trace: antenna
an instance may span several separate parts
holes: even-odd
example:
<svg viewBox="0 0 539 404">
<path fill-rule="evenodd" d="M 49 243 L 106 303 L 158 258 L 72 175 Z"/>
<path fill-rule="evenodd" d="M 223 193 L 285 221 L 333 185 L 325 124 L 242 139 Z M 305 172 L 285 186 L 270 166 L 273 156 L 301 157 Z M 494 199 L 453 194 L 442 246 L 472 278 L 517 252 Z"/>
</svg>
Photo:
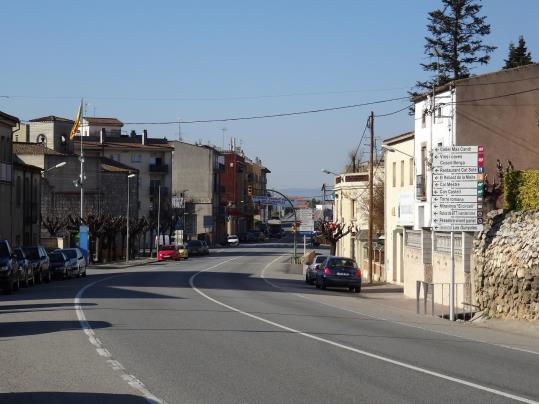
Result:
<svg viewBox="0 0 539 404">
<path fill-rule="evenodd" d="M 182 141 L 181 126 L 181 118 L 178 118 L 178 140 L 181 141 Z"/>
<path fill-rule="evenodd" d="M 225 127 L 221 129 L 222 133 L 222 147 L 224 151 L 225 148 L 225 133 L 227 129 L 226 127 Z"/>
</svg>

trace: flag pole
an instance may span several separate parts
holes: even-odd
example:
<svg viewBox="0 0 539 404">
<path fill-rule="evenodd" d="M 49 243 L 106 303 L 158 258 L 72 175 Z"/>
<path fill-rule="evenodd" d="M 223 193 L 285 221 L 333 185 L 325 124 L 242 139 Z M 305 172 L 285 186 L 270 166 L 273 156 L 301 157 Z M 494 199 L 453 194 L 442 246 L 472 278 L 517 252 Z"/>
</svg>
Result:
<svg viewBox="0 0 539 404">
<path fill-rule="evenodd" d="M 83 125 L 84 109 L 84 105 L 83 98 L 81 98 L 81 106 L 80 123 L 79 128 L 80 126 L 80 158 L 79 156 L 80 162 L 80 216 L 81 224 L 83 223 L 84 201 L 84 165 L 83 142 Z"/>
</svg>

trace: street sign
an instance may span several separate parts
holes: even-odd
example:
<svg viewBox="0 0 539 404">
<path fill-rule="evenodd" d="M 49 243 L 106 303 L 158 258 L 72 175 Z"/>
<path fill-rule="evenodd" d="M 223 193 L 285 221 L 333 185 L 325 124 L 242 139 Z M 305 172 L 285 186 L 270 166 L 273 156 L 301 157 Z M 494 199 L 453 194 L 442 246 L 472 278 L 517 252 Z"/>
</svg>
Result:
<svg viewBox="0 0 539 404">
<path fill-rule="evenodd" d="M 484 150 L 482 146 L 452 146 L 448 147 L 438 147 L 434 149 L 432 163 L 433 167 L 432 208 L 432 228 L 436 231 L 479 231 L 483 229 L 482 201 L 484 189 Z"/>
<path fill-rule="evenodd" d="M 276 197 L 262 196 L 253 196 L 252 198 L 252 202 L 256 204 L 265 205 L 278 206 L 282 206 L 286 205 L 287 201 L 285 199 Z"/>
<path fill-rule="evenodd" d="M 182 197 L 176 196 L 172 196 L 172 208 L 179 209 L 184 208 L 184 198 Z"/>
<path fill-rule="evenodd" d="M 313 209 L 298 209 L 297 212 L 297 217 L 300 224 L 299 228 L 299 232 L 313 232 L 314 230 L 314 213 Z"/>
</svg>

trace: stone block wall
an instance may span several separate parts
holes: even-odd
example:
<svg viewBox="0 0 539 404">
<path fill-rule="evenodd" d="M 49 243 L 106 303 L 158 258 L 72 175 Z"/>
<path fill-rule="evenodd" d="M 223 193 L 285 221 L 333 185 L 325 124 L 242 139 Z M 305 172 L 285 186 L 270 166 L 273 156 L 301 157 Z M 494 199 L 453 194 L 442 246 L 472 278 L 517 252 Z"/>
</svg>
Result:
<svg viewBox="0 0 539 404">
<path fill-rule="evenodd" d="M 478 306 L 487 315 L 491 317 L 532 320 L 539 320 L 539 207 L 533 210 L 522 212 L 510 212 L 506 213 L 501 210 L 491 211 L 486 218 L 484 231 L 480 233 L 474 242 L 473 259 L 473 287 Z"/>
</svg>

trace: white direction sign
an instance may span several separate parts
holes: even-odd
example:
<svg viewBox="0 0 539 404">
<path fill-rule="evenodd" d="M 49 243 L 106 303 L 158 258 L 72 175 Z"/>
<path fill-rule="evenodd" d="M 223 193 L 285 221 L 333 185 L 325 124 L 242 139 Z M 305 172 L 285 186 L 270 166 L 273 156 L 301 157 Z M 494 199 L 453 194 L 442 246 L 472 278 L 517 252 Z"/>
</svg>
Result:
<svg viewBox="0 0 539 404">
<path fill-rule="evenodd" d="M 478 231 L 482 230 L 483 219 L 482 214 L 482 199 L 484 190 L 483 177 L 484 150 L 482 146 L 451 146 L 449 147 L 439 147 L 434 149 L 432 164 L 433 164 L 432 213 L 432 226 L 435 231 Z"/>
</svg>

